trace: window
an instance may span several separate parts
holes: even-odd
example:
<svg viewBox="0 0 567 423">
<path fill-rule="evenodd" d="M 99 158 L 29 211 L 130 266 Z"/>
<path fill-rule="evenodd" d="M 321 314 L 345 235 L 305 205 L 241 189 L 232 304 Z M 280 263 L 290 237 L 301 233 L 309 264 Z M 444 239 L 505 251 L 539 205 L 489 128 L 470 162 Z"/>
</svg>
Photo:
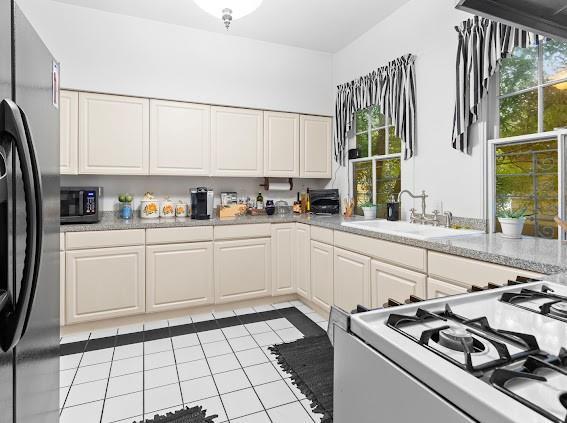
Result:
<svg viewBox="0 0 567 423">
<path fill-rule="evenodd" d="M 491 212 L 490 223 L 492 230 L 500 231 L 496 215 L 500 209 L 525 210 L 528 216 L 524 229 L 524 235 L 556 239 L 560 235 L 553 219 L 556 215 L 564 216 L 564 193 L 564 166 L 560 164 L 563 156 L 566 130 L 557 129 L 567 126 L 567 42 L 563 42 L 541 38 L 537 46 L 515 49 L 512 56 L 503 60 L 498 77 L 497 138 L 490 141 L 490 173 L 489 202 Z"/>
<path fill-rule="evenodd" d="M 394 133 L 394 127 L 381 112 L 379 106 L 374 106 L 357 112 L 355 117 L 356 147 L 359 152 L 359 158 L 351 160 L 352 188 L 356 214 L 362 214 L 361 205 L 369 202 L 377 205 L 377 217 L 386 218 L 386 204 L 391 195 L 397 195 L 401 186 L 401 141 Z"/>
</svg>

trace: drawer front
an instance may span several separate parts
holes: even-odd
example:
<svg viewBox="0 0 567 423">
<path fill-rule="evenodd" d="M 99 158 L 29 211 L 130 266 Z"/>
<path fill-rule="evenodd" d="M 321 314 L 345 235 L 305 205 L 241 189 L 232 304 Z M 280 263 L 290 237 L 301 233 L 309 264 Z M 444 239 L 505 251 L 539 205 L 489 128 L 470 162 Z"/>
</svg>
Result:
<svg viewBox="0 0 567 423">
<path fill-rule="evenodd" d="M 425 249 L 400 244 L 352 234 L 340 231 L 335 231 L 334 238 L 334 245 L 348 250 L 356 252 L 384 261 L 422 272 L 426 272 L 427 264 L 427 255 Z"/>
<path fill-rule="evenodd" d="M 145 245 L 145 230 L 141 229 L 137 229 L 135 230 L 98 231 L 84 232 L 70 232 L 66 233 L 66 238 L 65 242 L 67 250 L 71 250 L 95 248 L 116 247 L 124 246 Z"/>
<path fill-rule="evenodd" d="M 241 239 L 246 238 L 262 238 L 271 236 L 271 232 L 270 223 L 264 224 L 255 224 L 233 225 L 218 226 L 214 227 L 214 236 L 215 240 Z"/>
<path fill-rule="evenodd" d="M 430 276 L 439 278 L 458 283 L 469 288 L 472 285 L 486 286 L 488 282 L 503 285 L 509 280 L 513 280 L 518 276 L 523 276 L 536 278 L 540 278 L 542 275 L 532 272 L 460 257 L 429 251 L 428 256 L 428 267 Z"/>
<path fill-rule="evenodd" d="M 155 244 L 178 243 L 192 242 L 209 241 L 213 239 L 213 226 L 205 226 L 201 227 L 187 227 L 165 228 L 146 229 L 146 244 Z"/>
<path fill-rule="evenodd" d="M 60 251 L 64 251 L 65 249 L 65 235 L 64 233 L 60 233 Z"/>
<path fill-rule="evenodd" d="M 332 245 L 333 243 L 333 230 L 325 228 L 315 226 L 311 226 L 310 235 L 312 240 Z"/>
</svg>

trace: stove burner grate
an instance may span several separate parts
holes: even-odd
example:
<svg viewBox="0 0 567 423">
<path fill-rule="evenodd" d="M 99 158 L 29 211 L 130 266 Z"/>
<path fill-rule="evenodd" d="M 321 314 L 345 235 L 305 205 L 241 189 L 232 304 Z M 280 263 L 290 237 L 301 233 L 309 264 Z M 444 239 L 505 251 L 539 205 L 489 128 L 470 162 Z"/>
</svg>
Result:
<svg viewBox="0 0 567 423">
<path fill-rule="evenodd" d="M 567 322 L 567 297 L 562 296 L 554 293 L 552 289 L 544 285 L 543 285 L 540 292 L 530 289 L 523 289 L 518 293 L 503 293 L 499 301 L 501 301 L 529 311 Z M 548 301 L 536 308 L 527 306 L 522 304 L 533 300 L 548 300 Z"/>
</svg>

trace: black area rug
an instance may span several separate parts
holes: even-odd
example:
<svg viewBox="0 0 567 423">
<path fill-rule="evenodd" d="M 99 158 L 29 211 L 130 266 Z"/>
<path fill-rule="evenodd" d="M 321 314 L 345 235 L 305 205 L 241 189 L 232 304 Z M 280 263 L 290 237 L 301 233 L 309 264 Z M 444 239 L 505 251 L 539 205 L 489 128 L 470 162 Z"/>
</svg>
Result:
<svg viewBox="0 0 567 423">
<path fill-rule="evenodd" d="M 333 348 L 327 335 L 303 338 L 293 342 L 273 346 L 269 349 L 277 356 L 278 362 L 282 368 L 292 376 L 292 381 L 298 388 L 312 403 L 313 411 L 323 415 L 320 423 L 331 423 L 333 419 Z"/>
<path fill-rule="evenodd" d="M 184 408 L 179 410 L 174 413 L 168 413 L 165 415 L 155 415 L 153 419 L 144 421 L 139 423 L 209 423 L 213 423 L 214 419 L 218 417 L 218 415 L 206 416 L 206 410 L 203 410 L 201 406 L 196 406 L 198 407 Z"/>
</svg>

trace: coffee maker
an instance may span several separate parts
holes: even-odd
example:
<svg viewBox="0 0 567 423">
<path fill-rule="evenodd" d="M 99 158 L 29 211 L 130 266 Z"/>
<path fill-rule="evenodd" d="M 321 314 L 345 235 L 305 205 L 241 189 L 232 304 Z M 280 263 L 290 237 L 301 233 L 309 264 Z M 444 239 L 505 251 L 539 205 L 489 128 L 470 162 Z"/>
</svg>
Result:
<svg viewBox="0 0 567 423">
<path fill-rule="evenodd" d="M 202 220 L 210 219 L 213 214 L 213 209 L 214 191 L 209 189 L 205 187 L 199 187 L 191 189 L 191 219 Z"/>
</svg>

